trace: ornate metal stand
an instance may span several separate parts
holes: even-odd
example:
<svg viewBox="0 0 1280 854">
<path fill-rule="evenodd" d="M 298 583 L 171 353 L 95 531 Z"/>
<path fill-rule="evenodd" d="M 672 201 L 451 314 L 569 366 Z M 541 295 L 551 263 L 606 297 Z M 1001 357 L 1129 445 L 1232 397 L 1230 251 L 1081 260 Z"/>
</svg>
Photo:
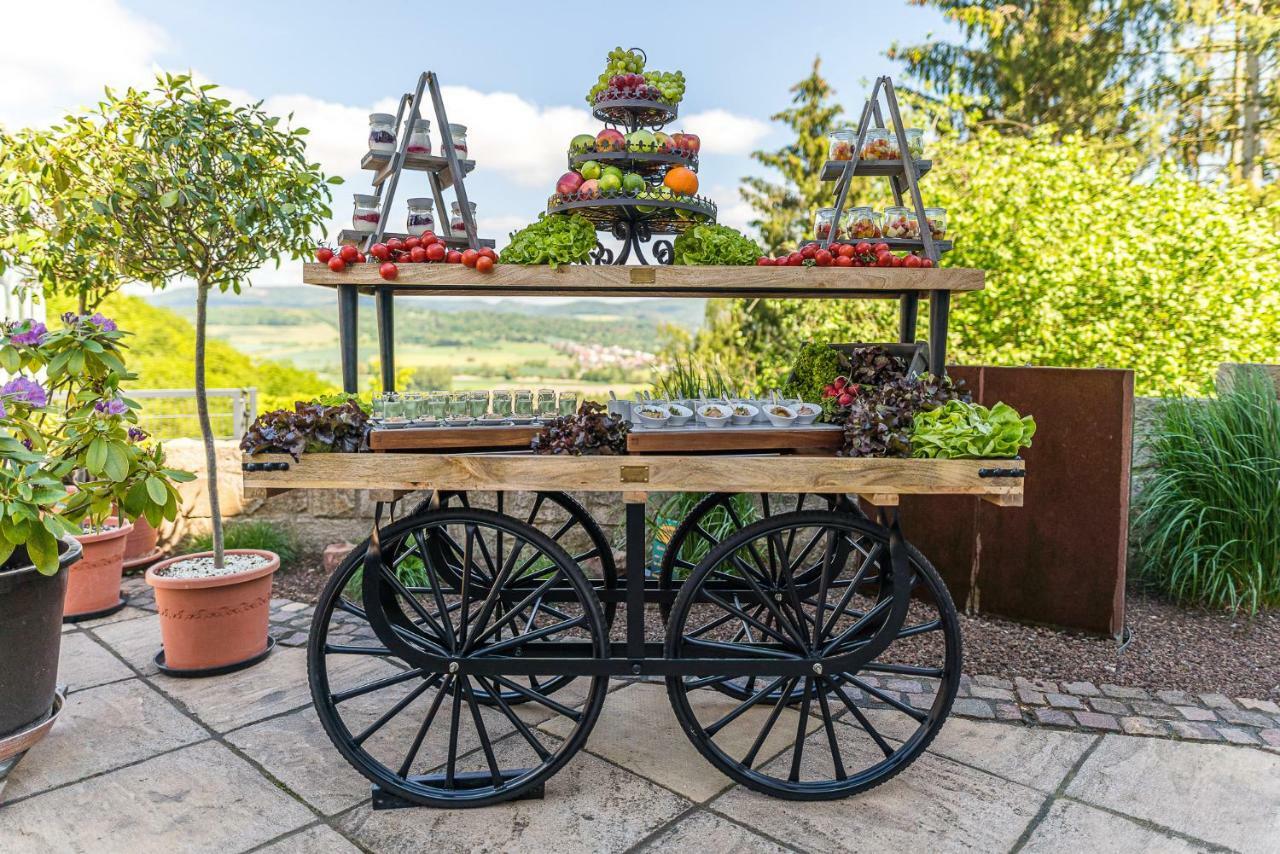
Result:
<svg viewBox="0 0 1280 854">
<path fill-rule="evenodd" d="M 646 222 L 640 221 L 619 220 L 613 224 L 611 232 L 614 238 L 623 244 L 616 256 L 613 250 L 605 247 L 598 240 L 597 247 L 591 254 L 592 263 L 598 265 L 625 265 L 630 261 L 633 251 L 637 264 L 649 265 L 640 244 L 650 242 L 653 238 L 652 230 Z M 665 239 L 653 240 L 652 249 L 655 263 L 669 265 L 673 263 L 674 255 L 672 241 Z"/>
</svg>

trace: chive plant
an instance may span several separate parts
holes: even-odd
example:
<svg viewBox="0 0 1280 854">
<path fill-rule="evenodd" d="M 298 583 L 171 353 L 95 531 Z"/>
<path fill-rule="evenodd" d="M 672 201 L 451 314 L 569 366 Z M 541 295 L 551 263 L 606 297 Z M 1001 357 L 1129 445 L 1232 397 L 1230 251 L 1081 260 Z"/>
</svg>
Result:
<svg viewBox="0 0 1280 854">
<path fill-rule="evenodd" d="M 1207 400 L 1176 398 L 1163 403 L 1156 430 L 1147 441 L 1156 475 L 1137 497 L 1135 527 L 1140 576 L 1152 587 L 1179 601 L 1252 613 L 1280 604 L 1280 403 L 1274 383 L 1261 370 L 1240 369 L 1229 388 Z"/>
</svg>

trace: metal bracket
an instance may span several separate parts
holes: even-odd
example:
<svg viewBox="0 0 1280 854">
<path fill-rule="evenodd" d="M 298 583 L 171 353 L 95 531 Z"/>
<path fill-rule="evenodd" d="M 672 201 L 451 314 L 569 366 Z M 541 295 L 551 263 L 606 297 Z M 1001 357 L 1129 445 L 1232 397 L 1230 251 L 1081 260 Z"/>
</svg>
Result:
<svg viewBox="0 0 1280 854">
<path fill-rule="evenodd" d="M 620 467 L 620 479 L 622 483 L 649 483 L 649 466 L 645 465 L 625 465 Z"/>
<path fill-rule="evenodd" d="M 270 461 L 266 462 L 248 462 L 242 463 L 242 470 L 245 472 L 259 472 L 286 471 L 290 469 L 290 464 L 285 461 Z"/>
<path fill-rule="evenodd" d="M 981 478 L 995 478 L 1000 477 L 1025 478 L 1026 474 L 1025 469 L 1001 468 L 980 468 L 977 475 Z"/>
</svg>

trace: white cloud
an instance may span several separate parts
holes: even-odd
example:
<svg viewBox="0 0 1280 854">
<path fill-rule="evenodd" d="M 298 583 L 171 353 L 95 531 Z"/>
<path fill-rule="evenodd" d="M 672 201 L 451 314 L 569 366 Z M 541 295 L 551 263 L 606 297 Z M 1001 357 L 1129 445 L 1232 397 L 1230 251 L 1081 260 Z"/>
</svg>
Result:
<svg viewBox="0 0 1280 854">
<path fill-rule="evenodd" d="M 730 226 L 752 237 L 757 236 L 749 226 L 748 221 L 757 216 L 757 212 L 748 204 L 741 200 L 737 188 L 720 184 L 716 184 L 706 189 L 703 194 L 717 202 L 717 222 L 722 225 Z"/>
<path fill-rule="evenodd" d="M 701 140 L 701 153 L 715 155 L 744 155 L 753 150 L 763 138 L 769 134 L 771 129 L 768 123 L 752 117 L 738 115 L 717 108 L 681 117 L 678 123 L 684 131 L 697 134 Z"/>
<path fill-rule="evenodd" d="M 95 102 L 105 86 L 120 87 L 149 83 L 157 64 L 157 56 L 167 48 L 170 40 L 161 28 L 120 6 L 116 0 L 44 0 L 40 2 L 15 2 L 5 4 L 2 21 L 7 36 L 0 60 L 0 122 L 11 127 L 50 124 L 75 106 Z"/>
</svg>

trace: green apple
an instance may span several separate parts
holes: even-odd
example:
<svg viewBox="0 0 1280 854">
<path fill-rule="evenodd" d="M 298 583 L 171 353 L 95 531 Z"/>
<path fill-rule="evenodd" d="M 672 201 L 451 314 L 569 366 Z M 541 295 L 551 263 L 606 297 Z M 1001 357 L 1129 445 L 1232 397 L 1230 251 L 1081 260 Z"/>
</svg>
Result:
<svg viewBox="0 0 1280 854">
<path fill-rule="evenodd" d="M 672 147 L 670 135 L 662 132 L 657 132 L 654 134 L 655 140 L 655 144 L 658 151 L 669 151 Z"/>
<path fill-rule="evenodd" d="M 620 186 L 623 175 L 621 168 L 615 165 L 610 164 L 603 167 L 602 171 L 602 175 L 614 175 L 618 180 Z"/>
<path fill-rule="evenodd" d="M 609 172 L 607 168 L 597 182 L 597 187 L 601 193 L 618 192 L 622 187 L 622 181 L 619 175 Z"/>
<path fill-rule="evenodd" d="M 578 169 L 583 178 L 588 180 L 600 178 L 603 173 L 602 165 L 597 161 L 592 160 L 581 163 Z"/>
<path fill-rule="evenodd" d="M 569 149 L 572 154 L 578 154 L 594 150 L 596 141 L 594 136 L 590 134 L 578 134 L 571 141 Z"/>
<path fill-rule="evenodd" d="M 632 172 L 628 172 L 623 175 L 622 182 L 622 188 L 629 192 L 637 193 L 645 189 L 646 185 L 643 177 L 636 173 Z"/>
<path fill-rule="evenodd" d="M 643 152 L 651 151 L 655 150 L 657 143 L 654 133 L 646 129 L 639 129 L 626 135 L 627 144 L 630 149 Z"/>
</svg>

